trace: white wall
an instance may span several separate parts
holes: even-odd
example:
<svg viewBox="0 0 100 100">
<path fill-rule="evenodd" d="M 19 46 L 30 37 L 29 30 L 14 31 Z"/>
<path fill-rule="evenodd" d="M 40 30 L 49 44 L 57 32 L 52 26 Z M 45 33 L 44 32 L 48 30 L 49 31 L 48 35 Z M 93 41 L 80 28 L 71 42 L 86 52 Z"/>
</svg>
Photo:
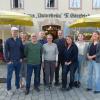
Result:
<svg viewBox="0 0 100 100">
<path fill-rule="evenodd" d="M 57 14 L 62 14 L 62 17 L 57 19 L 59 19 L 59 21 L 63 22 L 61 23 L 62 27 L 65 25 L 62 25 L 64 21 L 70 22 L 76 19 L 77 18 L 70 18 L 72 17 L 65 18 L 64 14 L 67 13 L 82 14 L 90 14 L 90 15 L 94 14 L 98 14 L 99 13 L 100 15 L 100 9 L 92 9 L 92 0 L 82 0 L 82 9 L 69 9 L 69 0 L 58 0 L 58 9 L 45 9 L 45 0 L 24 0 L 24 9 L 12 9 L 11 6 L 11 1 L 9 0 L 0 0 L 0 10 L 9 10 L 21 12 L 29 14 L 33 14 L 37 15 L 37 13 L 48 14 L 52 13 L 54 14 L 59 13 Z M 38 24 L 39 23 L 35 21 L 34 27 L 30 30 L 37 32 L 38 32 L 40 27 L 42 26 Z M 48 20 L 50 19 L 45 17 L 43 18 L 37 18 L 36 20 L 40 22 L 41 24 L 44 20 L 48 19 Z M 55 19 L 54 17 L 53 19 Z"/>
<path fill-rule="evenodd" d="M 82 0 L 82 9 L 69 9 L 69 0 L 58 0 L 58 9 L 53 9 L 51 10 L 45 9 L 45 0 L 24 0 L 24 9 L 11 9 L 11 0 L 0 0 L 0 9 L 3 10 L 12 10 L 16 11 L 23 12 L 30 14 L 37 13 L 68 13 L 66 12 L 73 13 L 84 13 L 88 14 L 86 13 L 93 14 L 100 13 L 100 9 L 97 9 L 93 10 L 92 7 L 92 0 Z"/>
</svg>

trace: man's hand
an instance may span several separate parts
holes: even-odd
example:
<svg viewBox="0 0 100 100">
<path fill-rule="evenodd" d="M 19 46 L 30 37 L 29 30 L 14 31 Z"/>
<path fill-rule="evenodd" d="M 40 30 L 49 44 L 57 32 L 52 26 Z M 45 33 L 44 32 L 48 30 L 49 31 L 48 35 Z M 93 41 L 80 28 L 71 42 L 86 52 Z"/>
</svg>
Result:
<svg viewBox="0 0 100 100">
<path fill-rule="evenodd" d="M 55 65 L 56 68 L 58 66 L 58 62 L 56 62 Z"/>
<path fill-rule="evenodd" d="M 21 58 L 20 60 L 21 64 L 23 60 Z"/>
<path fill-rule="evenodd" d="M 44 68 L 44 62 L 42 62 L 41 66 L 42 64 L 42 68 Z"/>
</svg>

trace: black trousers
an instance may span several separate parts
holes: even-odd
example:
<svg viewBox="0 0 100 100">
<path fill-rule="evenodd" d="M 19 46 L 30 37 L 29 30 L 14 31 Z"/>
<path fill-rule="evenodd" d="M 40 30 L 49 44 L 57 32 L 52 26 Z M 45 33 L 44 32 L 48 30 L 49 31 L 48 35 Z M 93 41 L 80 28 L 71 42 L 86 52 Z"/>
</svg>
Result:
<svg viewBox="0 0 100 100">
<path fill-rule="evenodd" d="M 63 70 L 64 62 L 63 60 L 58 60 L 58 65 L 55 70 L 55 83 L 59 83 L 59 76 L 60 64 L 62 67 Z"/>
<path fill-rule="evenodd" d="M 70 80 L 69 87 L 73 87 L 74 85 L 74 78 L 77 67 L 77 63 L 75 63 L 68 65 L 64 65 L 62 73 L 62 87 L 65 88 L 66 88 L 67 84 L 67 77 L 69 71 L 70 73 Z"/>
</svg>

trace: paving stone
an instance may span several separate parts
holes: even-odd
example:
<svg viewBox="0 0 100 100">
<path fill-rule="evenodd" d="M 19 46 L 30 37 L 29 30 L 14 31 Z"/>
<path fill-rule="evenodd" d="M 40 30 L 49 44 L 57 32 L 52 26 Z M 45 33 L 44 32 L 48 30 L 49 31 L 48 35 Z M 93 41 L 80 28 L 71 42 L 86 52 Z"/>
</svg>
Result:
<svg viewBox="0 0 100 100">
<path fill-rule="evenodd" d="M 25 90 L 21 93 L 17 94 L 15 94 L 12 96 L 8 96 L 6 92 L 6 83 L 0 83 L 0 100 L 100 100 L 100 94 L 95 94 L 91 91 L 92 92 L 88 92 L 84 89 L 86 89 L 86 77 L 87 77 L 86 73 L 87 75 L 86 68 L 83 73 L 84 73 L 82 79 L 82 81 L 83 79 L 82 84 L 80 88 L 74 88 L 74 89 L 70 91 L 66 91 L 64 92 L 60 91 L 60 89 L 61 85 L 57 87 L 53 86 L 51 89 L 47 89 L 43 84 L 43 82 L 40 86 L 40 90 L 41 90 L 39 93 L 35 91 L 33 86 L 34 82 L 34 74 L 32 77 L 31 87 L 30 94 L 26 96 L 24 92 Z M 5 77 L 6 79 L 6 70 L 7 70 L 5 65 L 0 65 L 0 77 Z M 15 90 L 15 82 L 14 84 L 15 77 L 13 72 L 13 74 L 12 85 L 12 89 Z M 42 83 L 42 79 L 43 79 L 41 76 L 41 81 Z"/>
</svg>

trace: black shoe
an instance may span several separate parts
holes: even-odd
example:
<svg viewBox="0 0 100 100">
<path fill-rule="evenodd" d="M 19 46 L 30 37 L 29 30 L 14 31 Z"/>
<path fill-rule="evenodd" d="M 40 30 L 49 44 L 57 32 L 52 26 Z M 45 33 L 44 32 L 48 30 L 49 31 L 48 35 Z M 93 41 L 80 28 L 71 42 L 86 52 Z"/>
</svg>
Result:
<svg viewBox="0 0 100 100">
<path fill-rule="evenodd" d="M 78 83 L 78 88 L 81 86 L 81 82 L 79 80 L 78 82 L 77 85 Z"/>
<path fill-rule="evenodd" d="M 81 84 L 79 81 L 75 81 L 74 84 L 75 87 L 78 88 L 82 85 Z"/>
<path fill-rule="evenodd" d="M 75 81 L 74 84 L 75 88 L 77 85 L 77 81 Z"/>
<path fill-rule="evenodd" d="M 100 93 L 100 91 L 94 91 L 94 94 Z"/>
<path fill-rule="evenodd" d="M 91 91 L 93 89 L 87 88 L 86 91 Z"/>
<path fill-rule="evenodd" d="M 70 85 L 67 89 L 67 91 L 71 90 L 72 88 Z"/>
<path fill-rule="evenodd" d="M 40 89 L 38 87 L 34 87 L 34 89 L 38 92 L 40 92 Z"/>
<path fill-rule="evenodd" d="M 60 90 L 62 91 L 66 91 L 67 89 L 63 87 L 61 87 Z"/>
<path fill-rule="evenodd" d="M 46 85 L 46 82 L 44 78 L 43 81 L 44 85 Z"/>
<path fill-rule="evenodd" d="M 50 81 L 49 87 L 52 87 L 52 83 Z"/>
<path fill-rule="evenodd" d="M 25 93 L 25 95 L 28 95 L 29 94 L 29 90 L 26 90 Z"/>
<path fill-rule="evenodd" d="M 59 82 L 55 82 L 54 84 L 55 86 L 59 86 L 60 85 Z"/>
</svg>

